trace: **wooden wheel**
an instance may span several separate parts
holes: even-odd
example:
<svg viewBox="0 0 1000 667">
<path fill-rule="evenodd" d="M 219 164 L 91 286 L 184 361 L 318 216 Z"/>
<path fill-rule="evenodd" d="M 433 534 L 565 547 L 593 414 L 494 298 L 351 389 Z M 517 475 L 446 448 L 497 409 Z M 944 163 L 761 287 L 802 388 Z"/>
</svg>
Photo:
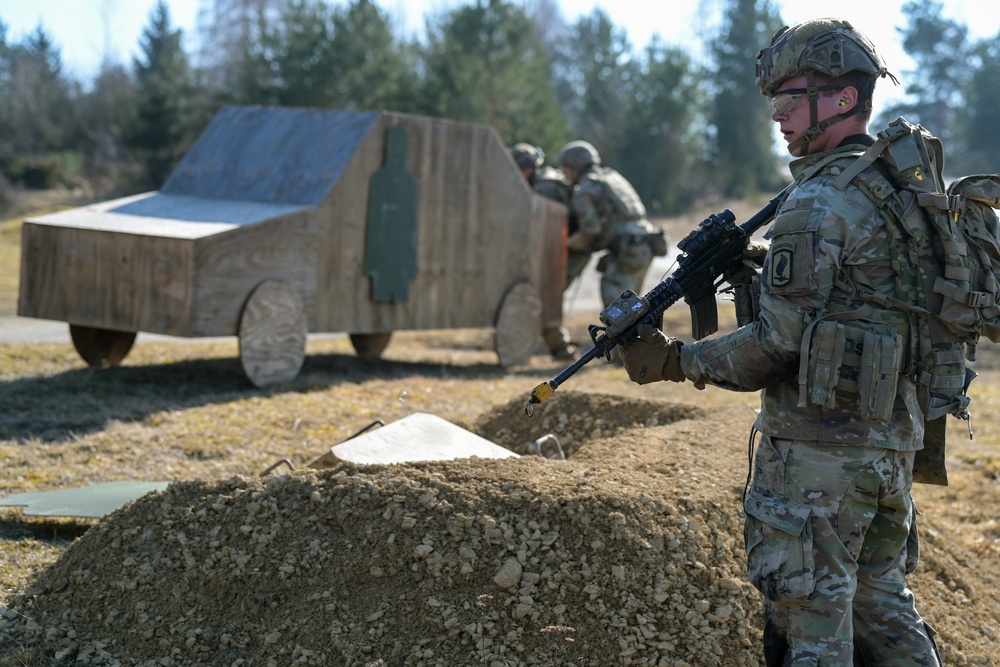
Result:
<svg viewBox="0 0 1000 667">
<path fill-rule="evenodd" d="M 291 382 L 298 374 L 303 364 L 308 331 L 308 324 L 303 301 L 297 292 L 286 284 L 279 281 L 269 280 L 255 287 L 241 313 L 238 332 L 241 364 L 246 375 L 255 386 L 262 387 Z"/>
<path fill-rule="evenodd" d="M 379 358 L 389 343 L 392 333 L 390 332 L 380 332 L 378 333 L 367 333 L 363 334 L 357 333 L 348 334 L 352 345 L 359 356 L 371 358 Z"/>
<path fill-rule="evenodd" d="M 91 367 L 110 367 L 119 365 L 129 352 L 136 338 L 136 333 L 111 330 L 71 324 L 69 326 L 71 339 L 75 348 L 84 361 Z"/>
<path fill-rule="evenodd" d="M 530 282 L 520 282 L 512 285 L 504 296 L 497 315 L 495 338 L 495 348 L 501 364 L 504 368 L 526 364 L 539 343 L 541 326 L 541 301 L 535 287 Z"/>
</svg>

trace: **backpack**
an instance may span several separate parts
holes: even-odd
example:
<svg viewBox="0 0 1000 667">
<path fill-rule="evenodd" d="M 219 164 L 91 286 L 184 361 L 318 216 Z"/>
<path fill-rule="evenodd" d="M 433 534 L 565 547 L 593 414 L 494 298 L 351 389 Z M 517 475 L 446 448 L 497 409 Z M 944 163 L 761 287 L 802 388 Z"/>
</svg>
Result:
<svg viewBox="0 0 1000 667">
<path fill-rule="evenodd" d="M 917 453 L 913 481 L 946 485 L 945 452 L 945 418 L 948 414 L 970 421 L 968 387 L 977 374 L 965 364 L 976 360 L 978 339 L 982 336 L 1000 343 L 1000 220 L 995 209 L 1000 207 L 1000 174 L 965 176 L 944 187 L 942 142 L 926 130 L 899 117 L 877 135 L 875 143 L 851 163 L 832 181 L 841 191 L 853 182 L 877 205 L 890 235 L 891 256 L 901 293 L 890 300 L 870 293 L 859 293 L 864 302 L 911 314 L 917 334 L 909 355 L 926 417 L 924 448 Z"/>
</svg>

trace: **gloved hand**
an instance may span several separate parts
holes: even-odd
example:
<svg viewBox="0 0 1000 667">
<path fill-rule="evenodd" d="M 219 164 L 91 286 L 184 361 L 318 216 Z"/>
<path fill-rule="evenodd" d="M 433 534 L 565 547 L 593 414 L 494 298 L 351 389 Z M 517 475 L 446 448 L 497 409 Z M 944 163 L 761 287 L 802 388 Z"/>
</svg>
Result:
<svg viewBox="0 0 1000 667">
<path fill-rule="evenodd" d="M 755 241 L 750 241 L 747 247 L 742 252 L 743 258 L 751 261 L 758 265 L 762 265 L 769 247 L 768 244 Z"/>
<path fill-rule="evenodd" d="M 594 236 L 588 233 L 582 231 L 578 231 L 568 237 L 567 246 L 569 250 L 578 251 L 589 251 L 591 248 L 594 240 Z"/>
<path fill-rule="evenodd" d="M 729 277 L 726 281 L 732 286 L 737 286 L 750 281 L 754 274 L 759 274 L 762 268 L 763 262 L 768 251 L 769 245 L 760 242 L 752 241 L 742 250 L 743 264 L 743 268 Z"/>
<path fill-rule="evenodd" d="M 644 324 L 637 329 L 638 337 L 620 352 L 630 379 L 640 385 L 663 380 L 675 382 L 683 382 L 687 379 L 680 366 L 680 351 L 683 344 L 675 338 L 667 338 L 661 331 L 650 325 Z"/>
</svg>

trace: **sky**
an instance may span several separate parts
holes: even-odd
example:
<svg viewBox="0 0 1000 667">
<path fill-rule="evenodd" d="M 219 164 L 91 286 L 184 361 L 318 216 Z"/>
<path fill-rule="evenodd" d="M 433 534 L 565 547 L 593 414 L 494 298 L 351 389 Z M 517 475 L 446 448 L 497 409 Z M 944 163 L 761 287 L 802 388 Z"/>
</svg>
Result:
<svg viewBox="0 0 1000 667">
<path fill-rule="evenodd" d="M 127 64 L 138 54 L 138 43 L 157 0 L 0 0 L 0 20 L 8 26 L 8 41 L 20 41 L 41 24 L 60 47 L 65 71 L 86 85 L 94 76 L 104 59 Z M 625 30 L 630 41 L 637 49 L 646 45 L 655 34 L 667 43 L 690 49 L 697 58 L 702 44 L 697 37 L 717 24 L 723 0 L 673 0 L 657 3 L 646 0 L 556 0 L 569 23 L 599 7 L 607 13 L 614 24 Z M 907 0 L 838 0 L 835 16 L 849 20 L 872 40 L 892 71 L 898 76 L 913 66 L 900 45 L 897 29 L 907 25 L 901 9 Z M 420 35 L 426 15 L 434 15 L 475 0 L 375 0 L 387 13 L 403 36 Z M 987 0 L 943 0 L 944 16 L 967 25 L 972 38 L 992 37 L 1000 33 L 1000 3 Z M 173 24 L 185 32 L 184 48 L 190 53 L 195 45 L 199 13 L 211 0 L 167 0 Z M 816 12 L 814 2 L 803 0 L 773 0 L 785 22 L 790 24 L 831 15 L 831 11 Z M 881 89 L 885 100 L 898 95 L 883 85 Z"/>
</svg>

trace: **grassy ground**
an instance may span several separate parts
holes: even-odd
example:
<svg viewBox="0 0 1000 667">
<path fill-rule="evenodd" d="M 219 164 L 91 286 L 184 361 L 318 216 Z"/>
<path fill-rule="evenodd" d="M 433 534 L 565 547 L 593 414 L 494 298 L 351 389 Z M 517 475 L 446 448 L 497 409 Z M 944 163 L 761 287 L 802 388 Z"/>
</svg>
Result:
<svg viewBox="0 0 1000 667">
<path fill-rule="evenodd" d="M 4 267 L 0 271 L 0 315 L 16 314 L 20 259 L 20 238 L 21 224 L 19 220 L 0 223 L 0 267 Z"/>
</svg>

